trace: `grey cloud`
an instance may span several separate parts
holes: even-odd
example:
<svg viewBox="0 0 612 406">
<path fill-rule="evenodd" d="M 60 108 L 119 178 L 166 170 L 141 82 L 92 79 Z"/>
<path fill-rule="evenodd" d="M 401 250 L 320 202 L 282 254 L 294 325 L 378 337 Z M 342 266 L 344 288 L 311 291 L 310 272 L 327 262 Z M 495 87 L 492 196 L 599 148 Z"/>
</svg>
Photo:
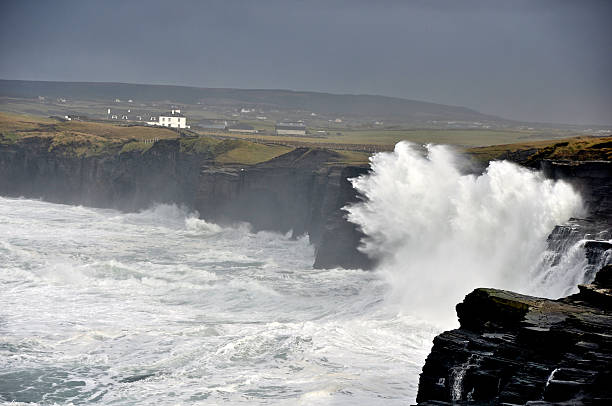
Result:
<svg viewBox="0 0 612 406">
<path fill-rule="evenodd" d="M 180 84 L 206 87 L 281 88 L 335 92 L 381 94 L 472 107 L 484 112 L 522 120 L 585 123 L 611 123 L 612 97 L 610 78 L 612 74 L 612 1 L 381 1 L 129 1 L 5 1 L 0 4 L 0 77 L 12 79 L 103 81 Z"/>
</svg>

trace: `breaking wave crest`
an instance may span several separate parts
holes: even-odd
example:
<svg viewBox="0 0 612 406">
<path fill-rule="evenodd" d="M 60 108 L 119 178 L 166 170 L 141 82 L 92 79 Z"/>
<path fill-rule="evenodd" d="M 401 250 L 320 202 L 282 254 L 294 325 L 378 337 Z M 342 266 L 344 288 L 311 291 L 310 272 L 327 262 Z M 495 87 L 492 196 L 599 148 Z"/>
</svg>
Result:
<svg viewBox="0 0 612 406">
<path fill-rule="evenodd" d="M 185 206 L 173 204 L 157 204 L 147 209 L 134 213 L 126 214 L 120 216 L 124 222 L 135 224 L 147 224 L 151 223 L 170 228 L 183 228 L 187 231 L 193 234 L 199 234 L 201 235 L 218 233 L 224 230 L 221 226 L 211 223 L 199 218 L 199 213 L 196 211 L 191 211 Z"/>
<path fill-rule="evenodd" d="M 400 142 L 392 153 L 380 153 L 371 158 L 372 173 L 352 179 L 353 186 L 365 197 L 364 201 L 346 207 L 349 221 L 358 225 L 366 235 L 360 249 L 379 261 L 379 268 L 392 287 L 391 299 L 409 311 L 445 325 L 455 321 L 453 306 L 475 287 L 492 287 L 519 290 L 527 284 L 531 269 L 545 250 L 547 236 L 555 226 L 582 212 L 581 196 L 567 183 L 545 179 L 541 174 L 506 161 L 491 162 L 485 172 L 478 176 L 463 173 L 461 160 L 449 147 L 428 145 L 423 153 L 415 144 Z"/>
</svg>

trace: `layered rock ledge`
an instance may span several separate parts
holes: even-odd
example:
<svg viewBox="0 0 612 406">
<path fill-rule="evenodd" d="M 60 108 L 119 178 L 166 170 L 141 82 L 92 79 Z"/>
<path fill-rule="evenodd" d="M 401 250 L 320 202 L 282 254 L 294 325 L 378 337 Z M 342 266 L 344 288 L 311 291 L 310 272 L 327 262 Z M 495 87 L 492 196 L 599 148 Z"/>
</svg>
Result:
<svg viewBox="0 0 612 406">
<path fill-rule="evenodd" d="M 579 293 L 559 300 L 544 299 L 496 289 L 477 289 L 466 296 L 465 300 L 456 307 L 460 328 L 442 333 L 434 339 L 434 344 L 420 377 L 417 401 L 419 405 L 475 404 L 484 405 L 530 405 L 551 404 L 574 405 L 612 405 L 612 265 L 608 265 L 598 272 L 593 283 L 579 286 Z"/>
</svg>

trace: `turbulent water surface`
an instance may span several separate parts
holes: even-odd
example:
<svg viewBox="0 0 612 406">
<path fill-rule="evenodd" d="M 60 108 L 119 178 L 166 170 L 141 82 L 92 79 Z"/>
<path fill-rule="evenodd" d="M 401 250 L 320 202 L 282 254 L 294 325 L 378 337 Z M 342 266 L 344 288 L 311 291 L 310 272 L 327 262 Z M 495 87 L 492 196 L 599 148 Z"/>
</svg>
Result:
<svg viewBox="0 0 612 406">
<path fill-rule="evenodd" d="M 172 205 L 159 205 L 136 214 L 47 203 L 34 200 L 0 198 L 0 400 L 43 404 L 96 403 L 119 405 L 146 404 L 324 404 L 343 405 L 406 404 L 415 400 L 419 372 L 436 333 L 456 324 L 453 308 L 474 287 L 485 286 L 526 290 L 530 279 L 538 282 L 533 293 L 557 296 L 581 280 L 584 255 L 579 253 L 556 265 L 560 278 L 551 278 L 546 267 L 546 237 L 553 226 L 580 212 L 580 198 L 568 185 L 545 180 L 538 174 L 504 162 L 493 163 L 482 176 L 462 175 L 456 157 L 445 147 L 430 147 L 426 155 L 410 144 L 399 143 L 394 153 L 378 154 L 372 161 L 373 173 L 355 180 L 354 184 L 369 200 L 347 208 L 350 218 L 368 234 L 363 250 L 381 260 L 378 271 L 311 269 L 313 250 L 305 237 L 294 241 L 287 236 L 267 232 L 251 233 L 245 224 L 225 228 L 199 220 L 196 214 Z"/>
<path fill-rule="evenodd" d="M 0 399 L 6 401 L 37 402 L 41 404 L 95 402 L 109 404 L 213 404 L 217 403 L 274 404 L 402 404 L 415 397 L 418 375 L 436 329 L 384 304 L 386 285 L 375 273 L 352 270 L 312 270 L 313 250 L 305 238 L 294 241 L 287 236 L 263 232 L 250 234 L 245 226 L 223 228 L 205 222 L 174 206 L 158 206 L 136 214 L 47 203 L 33 200 L 0 198 Z"/>
</svg>

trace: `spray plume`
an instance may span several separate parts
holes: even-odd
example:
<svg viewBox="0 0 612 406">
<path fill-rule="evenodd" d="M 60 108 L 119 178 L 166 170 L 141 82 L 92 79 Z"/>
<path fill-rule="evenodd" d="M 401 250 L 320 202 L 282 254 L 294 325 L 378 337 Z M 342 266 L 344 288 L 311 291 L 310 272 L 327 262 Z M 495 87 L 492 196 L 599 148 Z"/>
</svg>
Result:
<svg viewBox="0 0 612 406">
<path fill-rule="evenodd" d="M 520 291 L 546 247 L 546 238 L 554 226 L 582 212 L 581 198 L 567 183 L 545 179 L 541 174 L 505 161 L 492 161 L 485 172 L 477 176 L 462 173 L 459 157 L 448 146 L 426 145 L 424 154 L 415 144 L 399 142 L 392 153 L 380 153 L 371 158 L 371 173 L 352 180 L 353 186 L 365 197 L 363 201 L 346 207 L 349 221 L 358 225 L 366 235 L 360 249 L 379 260 L 379 271 L 384 274 L 392 287 L 391 300 L 400 303 L 402 308 L 438 324 L 455 323 L 454 305 L 475 287 L 493 287 Z"/>
</svg>

